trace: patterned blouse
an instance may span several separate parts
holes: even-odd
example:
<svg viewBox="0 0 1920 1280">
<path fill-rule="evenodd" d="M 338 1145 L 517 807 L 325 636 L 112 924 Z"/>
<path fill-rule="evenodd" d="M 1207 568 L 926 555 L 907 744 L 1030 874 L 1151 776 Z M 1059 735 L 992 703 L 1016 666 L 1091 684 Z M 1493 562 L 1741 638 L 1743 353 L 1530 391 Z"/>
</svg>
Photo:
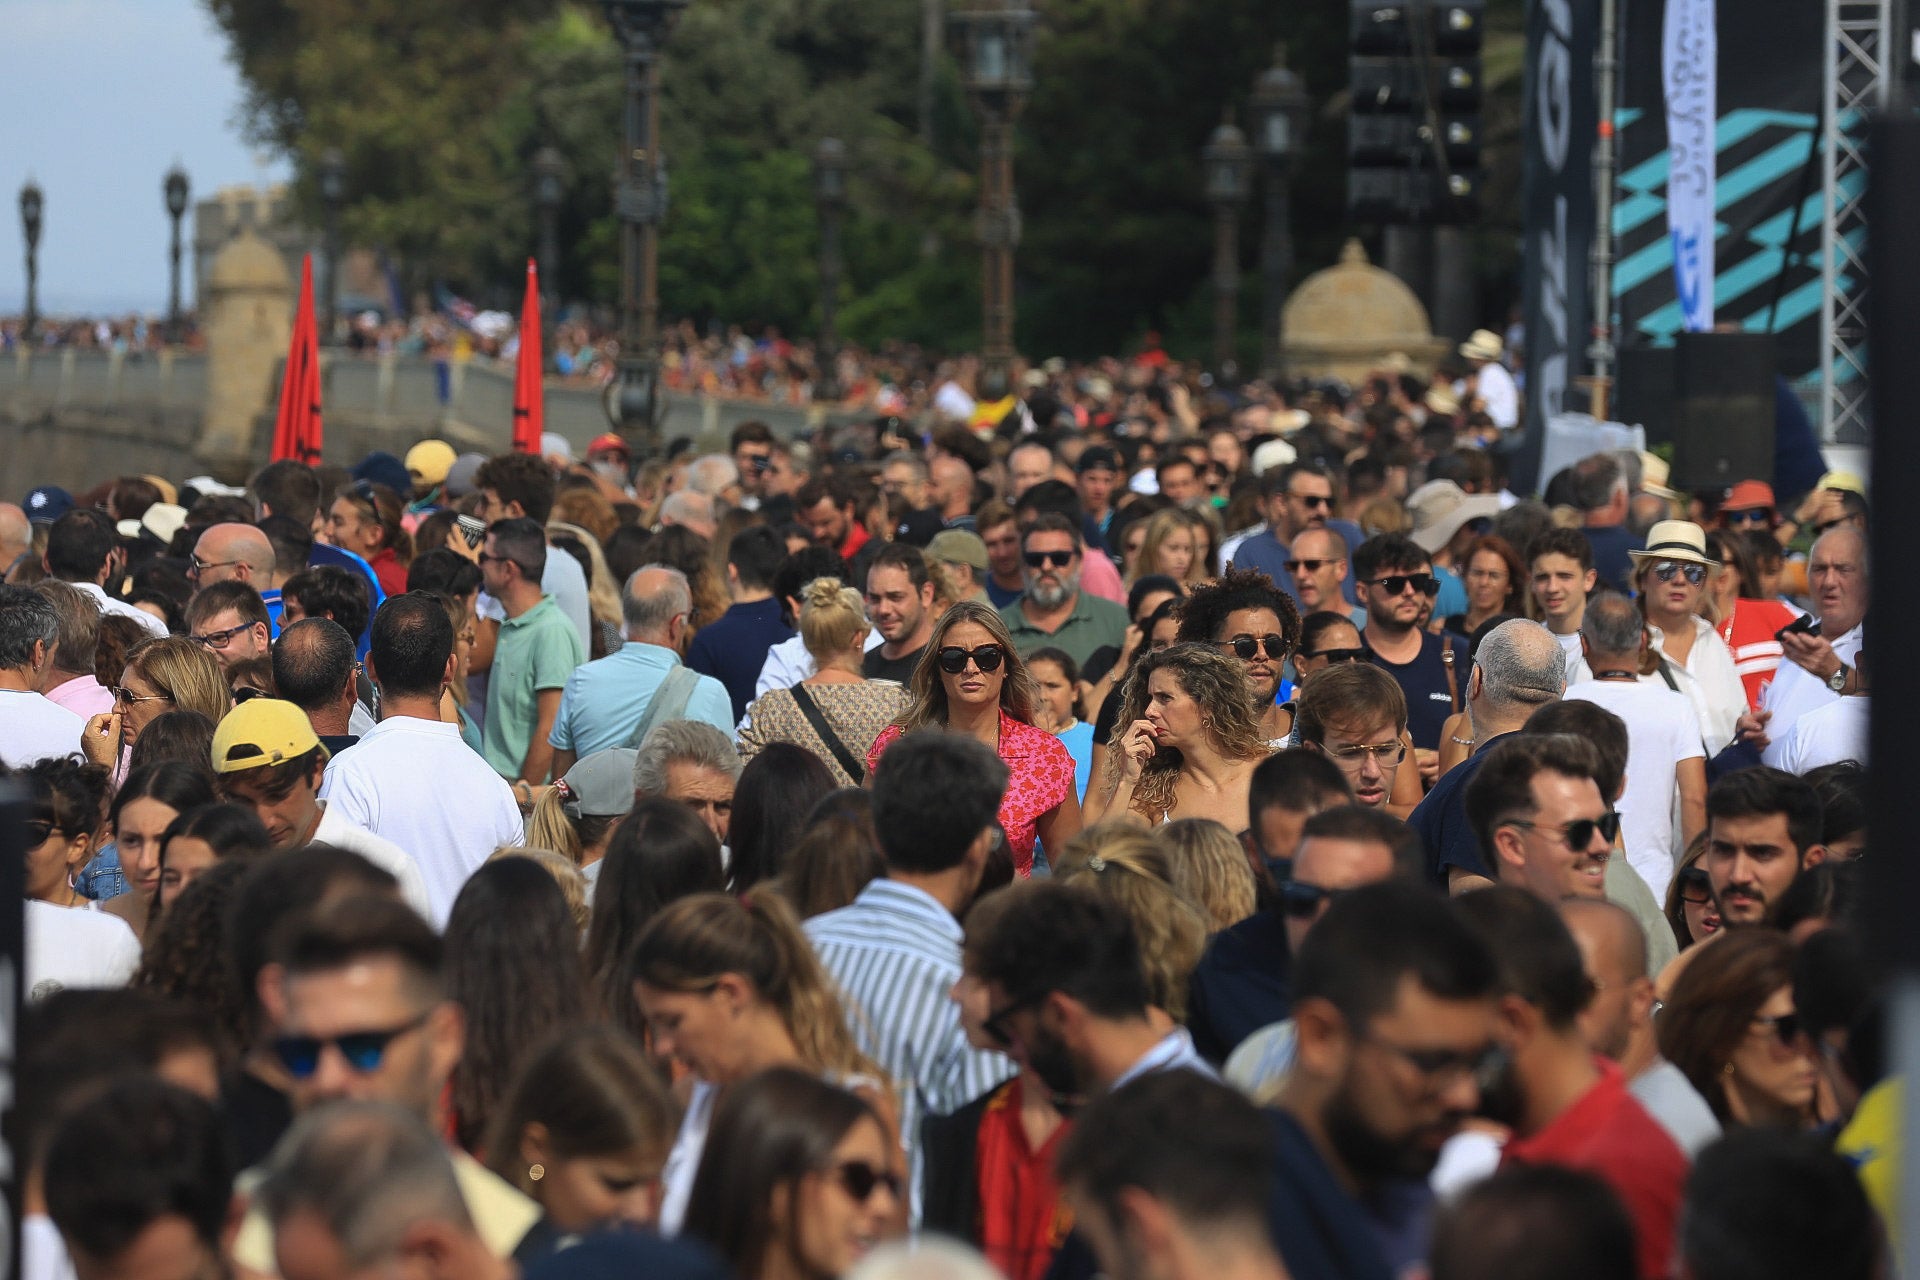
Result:
<svg viewBox="0 0 1920 1280">
<path fill-rule="evenodd" d="M 806 690 L 850 756 L 857 760 L 866 758 L 880 733 L 902 712 L 908 700 L 908 691 L 894 681 L 870 680 L 859 683 L 807 684 Z M 767 692 L 748 707 L 746 726 L 738 734 L 739 755 L 746 761 L 772 742 L 789 742 L 813 753 L 825 763 L 841 788 L 861 785 L 845 769 L 802 712 L 790 688 L 781 688 Z"/>
<path fill-rule="evenodd" d="M 999 755 L 1009 768 L 1009 782 L 998 815 L 1018 878 L 1031 877 L 1038 820 L 1059 806 L 1075 791 L 1075 764 L 1059 738 L 1039 728 L 1012 719 L 1002 709 L 999 722 Z M 867 760 L 869 772 L 887 748 L 901 736 L 898 728 L 889 724 L 874 743 Z"/>
</svg>

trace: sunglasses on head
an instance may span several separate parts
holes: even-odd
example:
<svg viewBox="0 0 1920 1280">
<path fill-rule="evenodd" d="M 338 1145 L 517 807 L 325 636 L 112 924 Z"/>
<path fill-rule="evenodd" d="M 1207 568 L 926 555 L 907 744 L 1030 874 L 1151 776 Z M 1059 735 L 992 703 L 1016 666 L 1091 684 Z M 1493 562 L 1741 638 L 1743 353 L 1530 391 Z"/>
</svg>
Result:
<svg viewBox="0 0 1920 1280">
<path fill-rule="evenodd" d="M 1077 553 L 1072 550 L 1066 551 L 1029 551 L 1024 554 L 1025 563 L 1030 567 L 1037 569 L 1050 567 L 1063 568 L 1072 563 Z"/>
<path fill-rule="evenodd" d="M 1329 889 L 1287 878 L 1278 885 L 1281 908 L 1285 914 L 1296 919 L 1309 919 L 1317 915 L 1322 907 L 1350 893 L 1350 889 Z"/>
<path fill-rule="evenodd" d="M 1698 586 L 1703 583 L 1707 572 L 1705 566 L 1697 564 L 1666 561 L 1654 563 L 1652 572 L 1656 579 L 1663 583 L 1670 583 L 1677 574 L 1683 576 L 1689 585 Z"/>
<path fill-rule="evenodd" d="M 1708 873 L 1702 868 L 1695 866 L 1683 869 L 1678 876 L 1680 897 L 1682 901 L 1696 905 L 1705 905 L 1712 902 L 1711 882 Z"/>
<path fill-rule="evenodd" d="M 1363 648 L 1332 648 L 1319 651 L 1302 653 L 1302 658 L 1324 659 L 1328 664 L 1350 663 L 1364 661 L 1367 651 Z"/>
<path fill-rule="evenodd" d="M 1371 581 L 1369 585 L 1377 587 L 1391 596 L 1399 596 L 1410 586 L 1418 592 L 1430 597 L 1436 597 L 1439 591 L 1439 580 L 1431 574 L 1421 574 L 1402 574 L 1390 575 Z"/>
<path fill-rule="evenodd" d="M 938 651 L 937 659 L 942 670 L 950 674 L 960 674 L 965 670 L 969 660 L 984 674 L 999 669 L 1005 654 L 999 645 L 987 644 L 970 650 L 957 646 L 944 647 Z"/>
<path fill-rule="evenodd" d="M 387 1030 L 351 1032 L 331 1037 L 286 1036 L 275 1039 L 273 1046 L 276 1055 L 290 1075 L 298 1079 L 308 1079 L 318 1068 L 320 1057 L 326 1046 L 334 1046 L 352 1070 L 359 1073 L 367 1073 L 378 1069 L 390 1044 L 399 1037 L 422 1026 L 431 1014 L 430 1008 L 401 1026 Z"/>
<path fill-rule="evenodd" d="M 1233 654 L 1242 661 L 1252 661 L 1263 648 L 1267 658 L 1274 661 L 1281 661 L 1288 655 L 1284 639 L 1280 635 L 1271 633 L 1261 637 L 1242 635 L 1216 642 L 1221 645 L 1230 648 Z"/>
<path fill-rule="evenodd" d="M 834 1170 L 834 1175 L 841 1186 L 855 1202 L 868 1202 L 878 1189 L 884 1186 L 897 1201 L 901 1196 L 900 1179 L 891 1172 L 864 1161 L 853 1160 L 840 1163 Z"/>
</svg>

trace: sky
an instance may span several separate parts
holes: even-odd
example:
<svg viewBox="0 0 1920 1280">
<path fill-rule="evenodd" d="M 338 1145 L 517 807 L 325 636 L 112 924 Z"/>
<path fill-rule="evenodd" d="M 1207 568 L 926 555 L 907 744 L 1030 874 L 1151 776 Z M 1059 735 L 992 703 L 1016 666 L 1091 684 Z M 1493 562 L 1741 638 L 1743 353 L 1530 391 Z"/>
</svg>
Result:
<svg viewBox="0 0 1920 1280">
<path fill-rule="evenodd" d="M 188 173 L 194 202 L 222 187 L 285 180 L 286 162 L 255 155 L 234 121 L 244 94 L 221 35 L 199 0 L 0 0 L 0 314 L 16 314 L 25 302 L 24 236 L 18 212 L 18 191 L 30 175 L 43 190 L 45 206 L 39 250 L 39 304 L 43 315 L 163 313 L 167 303 L 169 222 L 163 195 L 163 178 L 176 159 Z M 192 212 L 183 221 L 183 305 L 192 305 Z"/>
</svg>

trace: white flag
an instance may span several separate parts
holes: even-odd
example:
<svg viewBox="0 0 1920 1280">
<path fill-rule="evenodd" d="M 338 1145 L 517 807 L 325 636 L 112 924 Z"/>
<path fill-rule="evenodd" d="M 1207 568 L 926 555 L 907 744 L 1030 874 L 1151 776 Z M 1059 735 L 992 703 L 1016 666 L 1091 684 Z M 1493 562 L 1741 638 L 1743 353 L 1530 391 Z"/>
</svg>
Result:
<svg viewBox="0 0 1920 1280">
<path fill-rule="evenodd" d="M 1667 210 L 1677 295 L 1687 331 L 1708 331 L 1713 325 L 1716 155 L 1716 92 L 1717 50 L 1715 0 L 1666 0 L 1663 23 L 1663 70 L 1669 161 Z"/>
</svg>

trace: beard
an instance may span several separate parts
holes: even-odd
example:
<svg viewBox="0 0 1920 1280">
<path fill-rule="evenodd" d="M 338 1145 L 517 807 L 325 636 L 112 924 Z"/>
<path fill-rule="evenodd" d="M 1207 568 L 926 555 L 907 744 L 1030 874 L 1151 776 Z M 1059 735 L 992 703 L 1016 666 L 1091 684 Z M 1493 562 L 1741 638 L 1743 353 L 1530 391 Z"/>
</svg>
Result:
<svg viewBox="0 0 1920 1280">
<path fill-rule="evenodd" d="M 1371 1126 L 1354 1098 L 1350 1084 L 1344 1083 L 1328 1102 L 1322 1118 L 1327 1138 L 1348 1170 L 1363 1184 L 1376 1184 L 1390 1180 L 1427 1178 L 1437 1163 L 1440 1152 L 1438 1147 L 1426 1150 L 1416 1144 L 1418 1130 L 1402 1139 L 1389 1138 Z M 1457 1126 L 1447 1123 L 1449 1131 Z"/>
<path fill-rule="evenodd" d="M 1056 576 L 1050 574 L 1037 577 L 1026 589 L 1028 596 L 1037 604 L 1046 609 L 1056 608 L 1064 604 L 1078 592 L 1081 578 L 1077 572 Z"/>
<path fill-rule="evenodd" d="M 1062 1041 L 1042 1028 L 1037 1030 L 1025 1049 L 1026 1064 L 1046 1085 L 1059 1109 L 1069 1111 L 1081 1106 L 1090 1090 L 1077 1063 Z"/>
</svg>

